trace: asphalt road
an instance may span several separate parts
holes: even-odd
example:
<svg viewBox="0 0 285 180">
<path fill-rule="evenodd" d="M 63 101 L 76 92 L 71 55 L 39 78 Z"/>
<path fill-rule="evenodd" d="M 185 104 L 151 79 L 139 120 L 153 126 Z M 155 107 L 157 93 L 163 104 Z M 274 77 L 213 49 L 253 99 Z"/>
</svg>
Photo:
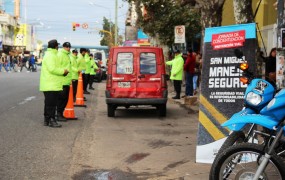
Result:
<svg viewBox="0 0 285 180">
<path fill-rule="evenodd" d="M 116 110 L 116 118 L 108 118 L 104 95 L 105 83 L 95 83 L 95 91 L 90 95 L 86 95 L 88 101 L 86 102 L 87 108 L 75 108 L 75 113 L 80 119 L 63 123 L 63 127 L 59 129 L 43 126 L 43 94 L 38 91 L 40 72 L 2 73 L 0 75 L 0 176 L 0 180 L 15 179 L 33 179 L 37 180 L 42 179 L 62 180 L 75 179 L 93 179 L 104 180 L 111 179 L 115 180 L 158 179 L 208 179 L 209 165 L 195 164 L 195 158 L 197 123 L 197 113 L 186 110 L 173 103 L 168 103 L 166 118 L 158 118 L 155 109 L 144 108 L 140 109 L 134 107 L 127 110 L 123 108 Z"/>
</svg>

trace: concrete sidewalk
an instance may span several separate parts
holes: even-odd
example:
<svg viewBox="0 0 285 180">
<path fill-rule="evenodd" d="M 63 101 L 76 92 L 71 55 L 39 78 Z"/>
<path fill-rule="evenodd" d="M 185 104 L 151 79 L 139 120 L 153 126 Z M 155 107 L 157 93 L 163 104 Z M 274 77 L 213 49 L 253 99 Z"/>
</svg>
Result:
<svg viewBox="0 0 285 180">
<path fill-rule="evenodd" d="M 172 97 L 176 95 L 173 84 L 170 82 L 168 82 L 168 100 L 171 102 L 173 102 L 181 106 L 181 107 L 186 109 L 192 113 L 198 113 L 199 111 L 199 95 L 200 91 L 201 90 L 197 89 L 197 94 L 191 97 L 186 97 L 178 99 L 172 99 Z M 185 86 L 182 86 L 181 91 L 181 96 L 185 95 Z"/>
</svg>

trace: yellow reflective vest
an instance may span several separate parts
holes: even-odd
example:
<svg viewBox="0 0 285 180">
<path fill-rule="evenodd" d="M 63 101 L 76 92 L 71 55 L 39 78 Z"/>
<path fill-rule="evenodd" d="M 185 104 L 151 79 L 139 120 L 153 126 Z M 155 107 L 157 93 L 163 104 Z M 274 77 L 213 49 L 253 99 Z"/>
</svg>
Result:
<svg viewBox="0 0 285 180">
<path fill-rule="evenodd" d="M 60 65 L 60 62 L 58 58 L 57 53 L 58 52 L 56 49 L 48 48 L 46 52 L 42 61 L 42 65 L 40 79 L 40 91 L 59 91 L 63 90 L 62 78 L 64 73 L 64 67 L 63 69 Z"/>
<path fill-rule="evenodd" d="M 58 53 L 57 55 L 59 59 L 61 67 L 64 69 L 68 70 L 70 72 L 67 75 L 62 78 L 63 84 L 64 85 L 69 85 L 71 84 L 72 76 L 71 67 L 71 63 L 69 55 L 70 52 L 64 49 L 61 49 Z"/>
<path fill-rule="evenodd" d="M 174 59 L 170 61 L 167 61 L 166 64 L 172 66 L 171 71 L 171 75 L 170 79 L 173 80 L 182 80 L 183 72 L 184 61 L 181 54 L 177 55 L 176 55 Z M 175 76 L 172 75 L 176 74 L 175 75 Z"/>
</svg>

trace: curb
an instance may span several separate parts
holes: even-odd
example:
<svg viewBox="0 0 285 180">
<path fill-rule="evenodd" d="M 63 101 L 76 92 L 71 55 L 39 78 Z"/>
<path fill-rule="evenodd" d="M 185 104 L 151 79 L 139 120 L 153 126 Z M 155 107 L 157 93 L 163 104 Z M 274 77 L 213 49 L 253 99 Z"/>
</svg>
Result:
<svg viewBox="0 0 285 180">
<path fill-rule="evenodd" d="M 168 101 L 172 103 L 177 104 L 181 107 L 189 111 L 188 113 L 191 114 L 195 114 L 199 112 L 199 97 L 195 96 L 193 97 L 197 97 L 197 101 L 194 103 L 192 104 L 194 105 L 185 104 L 185 100 L 186 99 L 182 98 L 179 100 L 175 100 L 170 97 L 168 97 Z"/>
</svg>

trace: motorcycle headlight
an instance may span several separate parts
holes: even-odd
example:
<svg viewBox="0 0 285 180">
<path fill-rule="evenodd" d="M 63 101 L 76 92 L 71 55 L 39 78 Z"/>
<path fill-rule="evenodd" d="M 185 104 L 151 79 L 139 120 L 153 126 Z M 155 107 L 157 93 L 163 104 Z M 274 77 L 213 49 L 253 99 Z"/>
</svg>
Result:
<svg viewBox="0 0 285 180">
<path fill-rule="evenodd" d="M 259 95 L 253 92 L 249 92 L 246 97 L 246 101 L 251 104 L 253 105 L 257 105 L 261 103 L 262 101 L 262 97 Z"/>
</svg>

